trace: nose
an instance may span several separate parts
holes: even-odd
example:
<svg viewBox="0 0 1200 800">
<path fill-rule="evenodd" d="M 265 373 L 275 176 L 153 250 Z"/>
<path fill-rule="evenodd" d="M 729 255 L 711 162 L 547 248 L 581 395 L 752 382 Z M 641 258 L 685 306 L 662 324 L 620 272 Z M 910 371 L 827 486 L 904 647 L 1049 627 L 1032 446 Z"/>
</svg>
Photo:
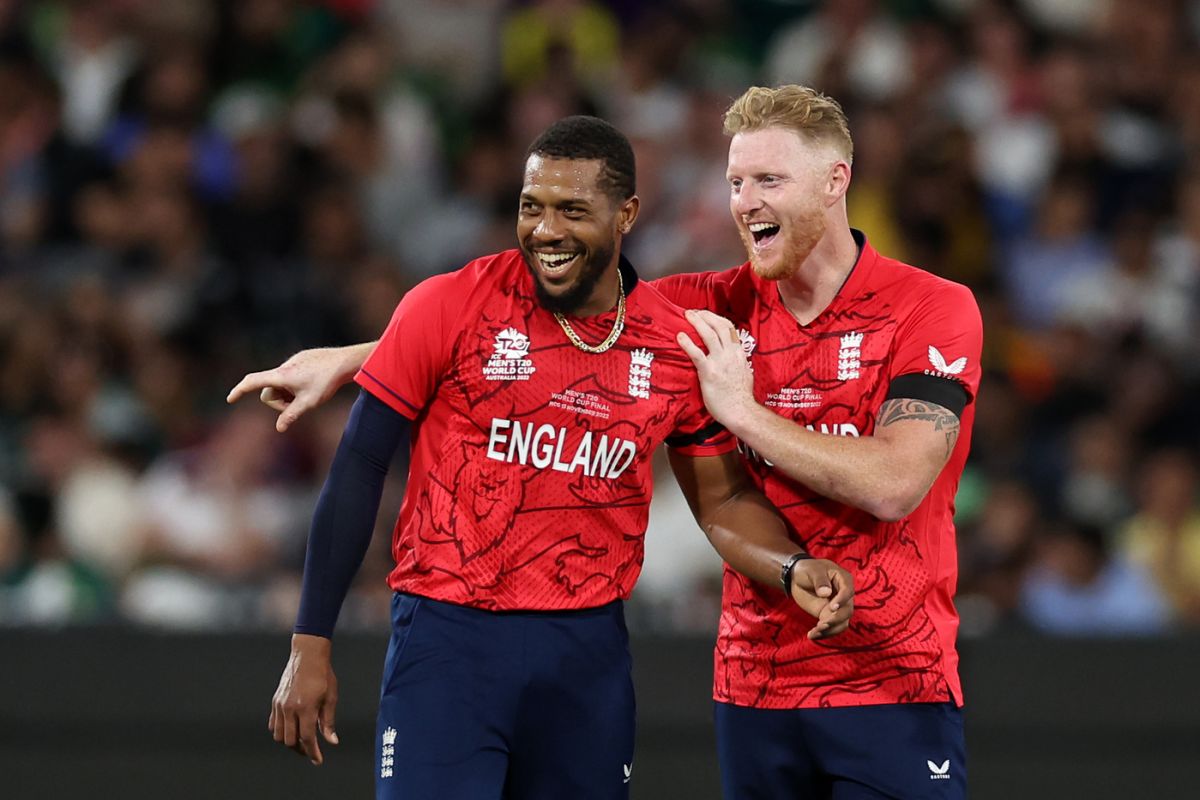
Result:
<svg viewBox="0 0 1200 800">
<path fill-rule="evenodd" d="M 736 191 L 731 194 L 731 206 L 736 214 L 742 215 L 750 213 L 758 209 L 761 205 L 761 196 L 751 183 L 747 182 Z"/>
<path fill-rule="evenodd" d="M 545 210 L 533 231 L 533 237 L 538 240 L 544 242 L 561 240 L 563 236 L 559 228 L 559 217 L 550 210 Z"/>
</svg>

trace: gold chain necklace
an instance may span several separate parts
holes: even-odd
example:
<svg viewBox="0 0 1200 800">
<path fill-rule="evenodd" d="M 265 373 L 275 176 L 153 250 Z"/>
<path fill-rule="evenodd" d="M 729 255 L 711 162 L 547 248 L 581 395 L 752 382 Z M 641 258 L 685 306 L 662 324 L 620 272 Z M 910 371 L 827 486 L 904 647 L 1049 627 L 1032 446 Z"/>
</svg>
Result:
<svg viewBox="0 0 1200 800">
<path fill-rule="evenodd" d="M 555 318 L 571 343 L 578 349 L 586 353 L 597 354 L 603 353 L 612 347 L 623 330 L 625 319 L 625 294 L 623 288 L 623 278 L 618 268 L 618 291 L 617 316 L 612 330 L 606 338 L 598 345 L 590 345 L 582 341 L 579 336 L 575 333 L 567 319 L 560 312 L 554 312 Z"/>
</svg>

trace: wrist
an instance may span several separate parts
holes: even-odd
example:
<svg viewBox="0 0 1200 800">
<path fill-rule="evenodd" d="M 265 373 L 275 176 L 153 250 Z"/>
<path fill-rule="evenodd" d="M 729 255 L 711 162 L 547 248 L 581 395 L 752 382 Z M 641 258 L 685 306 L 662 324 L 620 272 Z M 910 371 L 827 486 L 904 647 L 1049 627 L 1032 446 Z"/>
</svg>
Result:
<svg viewBox="0 0 1200 800">
<path fill-rule="evenodd" d="M 796 565 L 802 561 L 812 559 L 811 555 L 804 551 L 800 550 L 790 556 L 782 562 L 780 570 L 780 581 L 783 589 L 786 594 L 791 595 L 793 584 L 793 576 Z"/>
<path fill-rule="evenodd" d="M 343 383 L 350 381 L 361 367 L 373 348 L 374 342 L 347 346 L 340 349 L 341 357 L 339 376 Z"/>
<path fill-rule="evenodd" d="M 319 635 L 300 633 L 293 633 L 291 641 L 291 651 L 301 653 L 323 655 L 327 656 L 331 653 L 332 645 L 331 639 Z"/>
</svg>

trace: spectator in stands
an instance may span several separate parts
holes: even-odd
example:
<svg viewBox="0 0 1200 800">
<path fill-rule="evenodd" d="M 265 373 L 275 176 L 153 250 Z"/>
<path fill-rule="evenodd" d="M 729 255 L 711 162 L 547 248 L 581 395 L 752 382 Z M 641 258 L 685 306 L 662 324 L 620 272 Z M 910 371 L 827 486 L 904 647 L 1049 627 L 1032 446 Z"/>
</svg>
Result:
<svg viewBox="0 0 1200 800">
<path fill-rule="evenodd" d="M 35 547 L 24 522 L 18 538 L 25 565 L 73 562 L 125 589 L 130 550 L 141 556 L 127 489 L 209 441 L 226 387 L 247 370 L 315 343 L 356 341 L 378 330 L 401 292 L 426 275 L 509 245 L 522 147 L 549 122 L 571 112 L 598 112 L 635 134 L 651 204 L 628 246 L 652 275 L 734 264 L 742 251 L 728 224 L 724 137 L 715 121 L 741 87 L 787 73 L 845 99 L 858 139 L 849 215 L 880 247 L 969 283 L 985 315 L 984 385 L 961 499 L 964 589 L 1000 612 L 1020 590 L 1022 570 L 997 543 L 1012 522 L 997 507 L 1008 496 L 1023 519 L 1026 499 L 1119 531 L 1119 549 L 1157 572 L 1180 624 L 1200 625 L 1172 587 L 1190 559 L 1162 556 L 1189 531 L 1180 468 L 1162 467 L 1159 450 L 1177 449 L 1200 460 L 1200 236 L 1200 64 L 1194 3 L 1052 0 L 784 3 L 772 0 L 639 3 L 634 0 L 379 0 L 360 2 L 50 0 L 0 3 L 0 494 L 24 498 L 33 461 L 59 477 L 36 487 L 54 513 Z M 656 626 L 712 599 L 700 563 L 654 536 L 659 561 L 693 564 L 695 580 L 640 591 Z M 281 596 L 298 567 L 285 538 L 269 559 L 247 554 L 238 592 Z M 268 482 L 287 498 L 312 496 L 320 472 L 289 452 L 289 467 Z M 347 623 L 372 624 L 367 594 Z"/>
<path fill-rule="evenodd" d="M 1093 525 L 1063 519 L 1052 525 L 1044 535 L 1037 560 L 1021 586 L 1021 608 L 1025 620 L 1035 628 L 1047 633 L 1076 636 L 1115 635 L 1149 635 L 1168 630 L 1169 609 L 1161 591 L 1147 572 L 1119 556 L 1112 558 L 1103 530 Z"/>
<path fill-rule="evenodd" d="M 1122 528 L 1119 541 L 1120 551 L 1131 562 L 1149 571 L 1164 594 L 1177 618 L 1188 625 L 1200 624 L 1200 474 L 1194 453 L 1179 448 L 1157 451 L 1147 459 L 1139 480 L 1139 501 L 1136 513 Z"/>
</svg>

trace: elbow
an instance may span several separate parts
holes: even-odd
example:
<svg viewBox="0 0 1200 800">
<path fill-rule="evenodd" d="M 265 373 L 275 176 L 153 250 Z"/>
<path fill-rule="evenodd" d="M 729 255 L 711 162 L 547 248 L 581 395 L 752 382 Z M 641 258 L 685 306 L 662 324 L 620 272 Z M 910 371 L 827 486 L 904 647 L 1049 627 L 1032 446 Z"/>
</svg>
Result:
<svg viewBox="0 0 1200 800">
<path fill-rule="evenodd" d="M 868 508 L 863 509 L 880 520 L 886 522 L 898 522 L 911 514 L 920 504 L 924 498 L 926 491 L 920 490 L 898 492 L 884 493 L 874 499 Z"/>
<path fill-rule="evenodd" d="M 861 488 L 871 494 L 868 504 L 860 507 L 883 522 L 898 522 L 913 513 L 923 502 L 945 462 L 930 458 L 903 457 L 899 454 L 879 469 L 867 473 L 868 483 Z"/>
<path fill-rule="evenodd" d="M 897 522 L 905 518 L 915 507 L 908 507 L 907 504 L 900 504 L 888 502 L 876 503 L 876 507 L 867 510 L 876 518 L 884 522 Z"/>
</svg>

